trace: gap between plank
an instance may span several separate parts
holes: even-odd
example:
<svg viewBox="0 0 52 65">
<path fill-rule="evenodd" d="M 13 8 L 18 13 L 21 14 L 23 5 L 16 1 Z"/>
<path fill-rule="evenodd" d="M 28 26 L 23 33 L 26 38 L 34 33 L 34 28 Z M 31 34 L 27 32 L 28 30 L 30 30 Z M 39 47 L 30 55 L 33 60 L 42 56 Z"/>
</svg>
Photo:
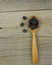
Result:
<svg viewBox="0 0 52 65">
<path fill-rule="evenodd" d="M 21 38 L 25 38 L 23 37 L 0 37 L 0 39 L 14 39 Z M 47 38 L 51 37 L 52 39 L 52 36 L 37 36 L 38 38 L 49 37 Z M 27 38 L 32 38 L 30 37 L 24 37 Z"/>
<path fill-rule="evenodd" d="M 2 13 L 7 12 L 5 13 L 10 12 L 21 12 L 32 11 L 48 11 L 52 10 L 52 9 L 38 9 L 34 10 L 19 10 L 7 11 L 0 11 L 0 13 Z"/>
</svg>

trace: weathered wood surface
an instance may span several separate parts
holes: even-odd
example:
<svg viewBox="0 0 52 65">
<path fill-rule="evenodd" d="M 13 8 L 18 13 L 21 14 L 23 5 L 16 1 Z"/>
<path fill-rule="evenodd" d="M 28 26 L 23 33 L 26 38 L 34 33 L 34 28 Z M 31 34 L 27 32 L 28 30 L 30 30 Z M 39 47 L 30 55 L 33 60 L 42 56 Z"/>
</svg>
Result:
<svg viewBox="0 0 52 65">
<path fill-rule="evenodd" d="M 25 21 L 22 19 L 23 15 L 26 15 L 27 17 L 33 15 L 37 16 L 40 22 L 40 23 L 39 27 L 40 25 L 39 30 L 37 34 L 39 36 L 52 36 L 52 11 L 30 11 L 28 12 L 10 12 L 4 13 L 0 13 L 0 27 L 2 27 L 2 29 L 0 31 L 0 38 L 4 38 L 13 37 L 31 37 L 31 32 L 29 30 L 27 22 L 28 24 L 28 20 Z M 28 30 L 27 33 L 23 33 L 23 30 L 24 28 Z M 23 22 L 25 24 L 24 27 L 22 27 L 19 25 Z"/>
<path fill-rule="evenodd" d="M 3 11 L 19 11 L 23 10 L 21 11 L 26 10 L 39 10 L 42 9 L 40 10 L 44 9 L 45 11 L 45 9 L 49 10 L 50 9 L 51 11 L 52 7 L 52 0 L 0 0 L 0 9 L 1 13 Z"/>
<path fill-rule="evenodd" d="M 37 34 L 37 42 L 39 54 L 39 64 L 37 65 L 52 65 L 52 10 L 48 10 L 50 11 L 34 11 L 20 12 L 6 12 L 0 13 L 0 27 L 2 27 L 2 29 L 0 29 L 0 65 L 33 65 L 31 59 L 32 59 L 31 54 L 31 49 L 32 43 L 31 45 L 32 40 L 31 42 L 32 39 L 31 32 L 30 32 L 27 24 L 27 20 L 25 21 L 21 18 L 23 17 L 21 16 L 26 15 L 27 17 L 33 15 L 37 16 L 40 22 L 39 29 L 39 30 Z M 24 22 L 25 26 L 24 24 L 24 27 L 20 27 L 20 23 L 23 22 Z M 27 33 L 23 33 L 23 30 L 24 28 L 28 30 Z"/>
<path fill-rule="evenodd" d="M 52 65 L 52 0 L 0 0 L 0 27 L 3 29 L 0 29 L 0 65 L 33 65 L 31 60 L 32 60 L 31 54 L 31 50 L 32 44 L 31 45 L 32 39 L 31 32 L 29 30 L 27 20 L 26 21 L 22 20 L 22 16 L 26 15 L 28 17 L 33 15 L 37 16 L 40 22 L 39 29 L 39 31 L 37 33 L 37 41 L 39 56 L 39 64 L 36 65 Z M 24 24 L 24 27 L 20 27 L 20 23 L 23 22 L 24 22 L 25 26 Z M 23 30 L 24 28 L 27 29 L 27 33 L 23 33 Z"/>
<path fill-rule="evenodd" d="M 32 46 L 31 42 L 31 38 L 11 38 L 7 39 L 0 39 L 0 65 L 30 65 L 28 64 L 33 65 L 31 62 L 31 46 Z M 37 39 L 39 40 L 37 41 L 38 43 L 39 57 L 39 64 L 37 65 L 52 65 L 52 37 L 38 37 Z M 45 41 L 45 42 L 44 43 L 44 41 Z M 26 43 L 25 44 L 25 42 L 26 42 Z"/>
</svg>

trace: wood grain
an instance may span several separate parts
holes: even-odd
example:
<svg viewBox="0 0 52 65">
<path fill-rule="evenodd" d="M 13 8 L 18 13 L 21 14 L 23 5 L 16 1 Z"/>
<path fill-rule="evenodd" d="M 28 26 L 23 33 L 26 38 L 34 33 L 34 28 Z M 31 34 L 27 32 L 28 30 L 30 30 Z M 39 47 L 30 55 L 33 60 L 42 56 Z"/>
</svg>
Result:
<svg viewBox="0 0 52 65">
<path fill-rule="evenodd" d="M 20 12 L 8 12 L 0 13 L 0 27 L 5 28 L 14 28 L 19 27 L 19 26 L 21 22 L 25 23 L 25 28 L 27 25 L 28 18 L 25 22 L 22 18 L 24 16 L 28 16 L 26 17 L 33 16 L 31 15 L 37 16 L 38 20 L 39 18 L 40 24 L 41 26 L 45 27 L 45 26 L 48 27 L 46 26 L 47 24 L 50 28 L 49 24 L 52 25 L 52 10 L 46 11 L 48 10 L 44 11 L 32 11 Z M 46 25 L 44 26 L 43 25 L 44 23 Z"/>
<path fill-rule="evenodd" d="M 4 13 L 0 13 L 0 27 L 2 27 L 2 29 L 0 29 L 0 38 L 4 38 L 17 37 L 31 37 L 31 32 L 29 31 L 28 24 L 28 18 L 25 22 L 22 18 L 24 14 L 25 15 L 28 17 L 32 15 L 33 15 L 37 16 L 40 22 L 39 29 L 39 31 L 37 33 L 38 38 L 40 36 L 52 36 L 52 11 L 29 11 L 27 12 L 10 12 Z M 23 30 L 24 28 L 27 29 L 27 33 L 23 33 Z M 22 27 L 19 25 L 23 22 L 24 23 L 24 27 Z"/>
<path fill-rule="evenodd" d="M 26 12 L 0 12 L 0 27 L 2 27 L 2 29 L 0 29 L 0 65 L 34 65 L 32 64 L 32 60 L 31 59 L 33 58 L 31 56 L 32 56 L 32 52 L 31 51 L 32 50 L 32 35 L 31 35 L 31 32 L 29 31 L 29 28 L 28 28 L 28 23 L 27 23 L 28 19 L 25 21 L 21 18 L 25 15 L 28 17 L 34 15 L 37 16 L 40 22 L 39 29 L 37 34 L 37 45 L 38 45 L 38 51 L 39 51 L 39 64 L 38 65 L 52 65 L 52 10 L 45 10 L 45 11 L 26 11 Z M 21 22 L 23 22 L 25 24 L 24 27 L 22 27 L 20 25 Z M 27 29 L 27 33 L 23 33 L 23 29 L 25 28 L 25 29 Z M 7 9 L 9 11 L 9 9 L 12 11 L 12 9 L 10 9 L 10 7 L 9 7 L 9 9 Z M 3 11 L 4 11 L 4 9 L 6 10 L 5 8 L 3 8 Z M 9 4 L 7 4 L 8 5 L 10 6 Z M 4 5 L 3 7 L 5 7 Z M 6 2 L 5 5 L 6 5 Z M 2 11 L 2 9 L 1 10 Z M 4 3 L 3 3 L 4 4 Z M 1 7 L 1 6 L 0 6 Z M 7 7 L 7 6 L 6 6 Z"/>
<path fill-rule="evenodd" d="M 32 39 L 30 38 L 10 38 L 8 39 L 0 39 L 0 64 L 3 65 L 10 65 L 8 64 L 13 65 L 11 64 L 15 65 L 13 64 L 18 65 L 22 65 L 23 63 L 27 65 L 29 65 L 27 64 L 33 65 L 31 62 L 31 51 L 32 43 L 31 45 L 32 40 L 31 42 Z M 38 44 L 37 42 L 38 46 L 39 54 L 39 64 L 38 65 L 44 64 L 42 65 L 48 65 L 46 64 L 51 65 L 52 63 L 52 37 L 41 37 L 37 38 L 38 40 L 37 39 Z M 44 41 L 45 41 L 45 42 L 44 43 Z M 26 42 L 26 43 L 25 44 L 25 42 Z"/>
<path fill-rule="evenodd" d="M 52 0 L 0 0 L 0 12 L 5 11 L 19 11 L 23 10 L 21 11 L 26 10 L 43 10 L 41 9 L 45 10 L 45 9 L 49 10 L 50 9 L 51 11 L 52 7 Z"/>
</svg>

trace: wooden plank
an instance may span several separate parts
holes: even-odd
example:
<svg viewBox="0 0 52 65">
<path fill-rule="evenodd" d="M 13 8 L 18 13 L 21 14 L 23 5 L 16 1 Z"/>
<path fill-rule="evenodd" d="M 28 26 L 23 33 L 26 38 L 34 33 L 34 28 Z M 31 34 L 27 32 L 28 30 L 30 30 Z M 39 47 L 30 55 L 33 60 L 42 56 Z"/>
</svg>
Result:
<svg viewBox="0 0 52 65">
<path fill-rule="evenodd" d="M 8 64 L 13 65 L 22 65 L 24 62 L 24 65 L 26 64 L 26 65 L 30 64 L 31 65 L 34 65 L 30 62 L 32 62 L 31 59 L 31 48 L 32 44 L 30 43 L 32 42 L 31 39 L 32 38 L 11 38 L 7 39 L 0 39 L 0 64 L 3 65 L 10 65 Z M 39 53 L 39 64 L 37 65 L 48 65 L 46 64 L 51 65 L 52 63 L 52 37 L 41 37 L 37 38 L 38 40 L 37 41 Z"/>
<path fill-rule="evenodd" d="M 37 10 L 48 9 L 52 9 L 52 0 L 0 0 L 0 11 L 14 11 L 27 10 Z"/>
<path fill-rule="evenodd" d="M 26 15 L 28 17 L 33 15 L 37 16 L 40 22 L 40 26 L 39 24 L 40 27 L 39 30 L 37 34 L 37 36 L 52 36 L 52 11 L 30 11 L 28 12 L 10 12 L 4 13 L 0 13 L 0 27 L 2 27 L 2 29 L 0 31 L 0 38 L 2 38 L 9 37 L 7 38 L 12 37 L 31 37 L 31 32 L 29 31 L 28 24 L 27 25 L 28 18 L 25 22 L 22 18 L 22 16 Z M 23 22 L 25 24 L 24 27 L 20 27 L 20 23 Z M 23 30 L 24 28 L 28 30 L 27 33 L 23 33 Z"/>
<path fill-rule="evenodd" d="M 48 10 L 50 11 L 33 11 L 21 12 L 9 12 L 5 13 L 7 12 L 3 13 L 0 13 L 0 27 L 5 28 L 14 28 L 19 27 L 19 26 L 21 22 L 25 23 L 25 27 L 27 25 L 28 19 L 25 21 L 21 18 L 24 16 L 28 16 L 27 17 L 34 15 L 37 16 L 37 17 L 39 20 L 42 26 L 42 24 L 43 24 L 47 25 L 45 24 L 49 25 L 50 24 L 51 26 L 52 20 L 52 10 Z"/>
</svg>

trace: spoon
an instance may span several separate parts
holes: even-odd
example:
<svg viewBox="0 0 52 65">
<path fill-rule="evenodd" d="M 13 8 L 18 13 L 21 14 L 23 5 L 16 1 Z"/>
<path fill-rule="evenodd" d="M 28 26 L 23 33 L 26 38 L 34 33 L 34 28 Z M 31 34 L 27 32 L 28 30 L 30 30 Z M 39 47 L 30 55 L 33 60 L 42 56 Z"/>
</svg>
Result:
<svg viewBox="0 0 52 65">
<path fill-rule="evenodd" d="M 31 16 L 28 21 L 29 25 L 28 25 L 30 30 L 32 33 L 32 62 L 33 64 L 37 64 L 38 62 L 38 54 L 37 45 L 36 38 L 36 34 L 38 30 L 39 21 L 38 21 L 37 17 L 33 16 Z"/>
</svg>

